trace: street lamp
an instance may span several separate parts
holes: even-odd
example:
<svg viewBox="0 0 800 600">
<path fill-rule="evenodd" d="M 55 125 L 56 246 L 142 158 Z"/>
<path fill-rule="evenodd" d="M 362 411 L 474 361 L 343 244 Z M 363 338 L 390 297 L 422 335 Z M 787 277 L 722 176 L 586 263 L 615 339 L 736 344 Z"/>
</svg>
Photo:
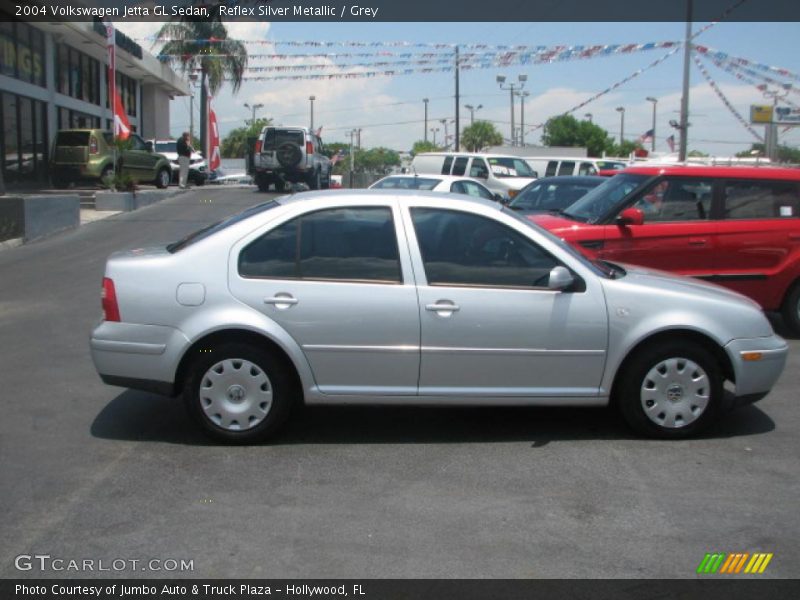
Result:
<svg viewBox="0 0 800 600">
<path fill-rule="evenodd" d="M 652 134 L 651 139 L 651 151 L 655 151 L 655 147 L 656 141 L 655 142 L 656 128 L 656 116 L 657 104 L 658 100 L 653 97 L 647 97 L 646 100 L 652 103 L 653 107 L 652 126 L 651 132 Z"/>
<path fill-rule="evenodd" d="M 263 107 L 265 105 L 261 103 L 260 103 L 252 105 L 252 106 L 245 102 L 244 107 L 247 108 L 251 109 L 252 113 L 251 123 L 250 121 L 251 126 L 255 125 L 256 119 L 256 110 Z"/>
<path fill-rule="evenodd" d="M 190 83 L 190 140 L 194 140 L 194 110 L 193 106 L 194 102 L 194 89 L 198 76 L 195 72 L 189 75 Z M 112 115 L 113 113 L 113 107 L 112 109 Z"/>
<path fill-rule="evenodd" d="M 593 114 L 591 113 L 585 113 L 584 117 L 591 123 L 593 122 Z"/>
<path fill-rule="evenodd" d="M 511 145 L 515 146 L 515 132 L 514 109 L 514 95 L 515 89 L 521 90 L 524 86 L 527 80 L 527 76 L 521 73 L 518 77 L 518 83 L 510 83 L 505 86 L 506 77 L 502 75 L 497 75 L 496 80 L 502 90 L 509 90 L 510 94 L 511 134 Z"/>
<path fill-rule="evenodd" d="M 423 98 L 424 108 L 424 141 L 427 142 L 428 140 L 428 106 L 429 98 Z"/>
<path fill-rule="evenodd" d="M 620 124 L 620 146 L 622 146 L 624 139 L 624 123 L 625 107 L 617 107 L 616 109 L 620 114 L 621 121 Z"/>
<path fill-rule="evenodd" d="M 430 128 L 430 130 L 433 134 L 433 145 L 436 146 L 436 134 L 439 130 L 439 128 Z"/>
<path fill-rule="evenodd" d="M 515 94 L 520 97 L 521 118 L 520 121 L 520 137 L 519 135 L 520 146 L 524 146 L 524 128 L 525 114 L 524 110 L 525 102 L 525 98 L 531 94 L 527 91 L 520 91 Z"/>
<path fill-rule="evenodd" d="M 471 117 L 470 118 L 470 125 L 474 124 L 474 114 L 475 112 L 483 107 L 482 104 L 477 105 L 479 106 L 475 106 L 468 104 L 464 105 L 470 112 Z"/>
<path fill-rule="evenodd" d="M 314 102 L 316 98 L 314 95 L 310 95 L 312 96 L 309 96 L 310 106 L 310 128 L 313 133 L 314 125 Z"/>
</svg>

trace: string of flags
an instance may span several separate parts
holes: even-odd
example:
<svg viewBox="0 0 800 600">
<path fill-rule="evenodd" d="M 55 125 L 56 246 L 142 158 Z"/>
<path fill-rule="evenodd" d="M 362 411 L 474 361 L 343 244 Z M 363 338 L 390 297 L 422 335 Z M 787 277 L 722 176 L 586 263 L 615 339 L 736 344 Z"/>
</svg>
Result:
<svg viewBox="0 0 800 600">
<path fill-rule="evenodd" d="M 711 62 L 720 69 L 732 75 L 737 79 L 753 86 L 762 93 L 768 90 L 768 85 L 765 83 L 760 83 L 755 79 L 748 76 L 733 68 L 729 65 L 712 60 Z M 793 102 L 786 97 L 782 97 L 781 102 L 795 108 L 800 108 L 800 105 Z M 771 79 L 768 83 L 772 83 Z"/>
<path fill-rule="evenodd" d="M 748 68 L 755 71 L 759 71 L 772 74 L 800 82 L 800 75 L 797 74 L 787 69 L 768 65 L 747 59 L 739 57 L 732 56 L 722 51 L 700 45 L 693 45 L 694 49 L 701 54 L 706 55 L 715 60 L 738 67 L 744 68 Z"/>
<path fill-rule="evenodd" d="M 723 103 L 739 122 L 743 126 L 758 140 L 763 142 L 763 136 L 757 133 L 747 120 L 742 117 L 742 116 L 730 102 L 713 79 L 704 66 L 697 55 L 693 52 L 692 57 L 695 64 L 710 86 Z"/>
<path fill-rule="evenodd" d="M 770 84 L 783 89 L 788 92 L 800 95 L 800 88 L 796 88 L 791 84 L 781 82 L 759 72 L 733 64 L 720 61 L 709 56 L 710 61 L 721 69 L 741 80 L 754 85 L 762 91 L 766 90 L 766 84 Z M 754 83 L 756 79 L 763 82 L 762 84 Z"/>
</svg>

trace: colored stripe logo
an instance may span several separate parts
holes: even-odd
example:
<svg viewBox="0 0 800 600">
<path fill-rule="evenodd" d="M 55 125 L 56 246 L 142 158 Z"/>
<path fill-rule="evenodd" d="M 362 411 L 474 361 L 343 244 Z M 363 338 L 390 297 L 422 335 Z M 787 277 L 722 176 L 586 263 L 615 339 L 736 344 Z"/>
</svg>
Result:
<svg viewBox="0 0 800 600">
<path fill-rule="evenodd" d="M 696 574 L 759 574 L 764 573 L 774 553 L 706 553 L 703 559 L 697 568 Z"/>
</svg>

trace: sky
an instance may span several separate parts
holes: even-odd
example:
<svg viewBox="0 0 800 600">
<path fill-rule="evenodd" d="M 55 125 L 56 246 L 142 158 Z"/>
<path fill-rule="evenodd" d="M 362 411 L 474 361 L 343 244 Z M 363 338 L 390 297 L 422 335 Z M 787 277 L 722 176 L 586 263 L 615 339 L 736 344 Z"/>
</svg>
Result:
<svg viewBox="0 0 800 600">
<path fill-rule="evenodd" d="M 265 105 L 257 113 L 282 125 L 309 125 L 310 96 L 314 95 L 314 125 L 323 127 L 322 136 L 326 143 L 347 141 L 350 130 L 361 127 L 362 147 L 382 146 L 405 152 L 424 136 L 424 98 L 429 98 L 428 129 L 438 127 L 437 142 L 442 142 L 446 118 L 449 135 L 453 133 L 455 113 L 453 72 L 365 78 L 287 81 L 246 81 L 235 96 L 227 86 L 218 94 L 214 104 L 222 136 L 252 117 L 244 103 Z M 238 22 L 227 24 L 230 38 L 276 42 L 324 41 L 329 42 L 389 42 L 547 46 L 558 45 L 633 44 L 683 40 L 685 23 L 290 23 Z M 517 65 L 462 71 L 460 81 L 462 128 L 469 124 L 470 115 L 464 104 L 482 105 L 474 117 L 492 121 L 506 138 L 510 129 L 510 95 L 496 84 L 496 75 L 505 75 L 508 83 L 526 74 L 525 131 L 574 107 L 667 54 L 668 50 L 657 50 L 535 65 Z M 679 118 L 683 65 L 682 50 L 574 113 L 579 120 L 591 112 L 593 121 L 619 140 L 622 114 L 615 108 L 624 107 L 624 138 L 634 140 L 652 127 L 652 104 L 644 98 L 657 98 L 656 151 L 668 151 L 664 138 L 673 133 L 668 121 Z M 800 23 L 737 23 L 719 22 L 693 41 L 735 56 L 800 73 Z M 689 149 L 728 157 L 758 141 L 734 116 L 692 62 L 691 68 Z M 745 120 L 749 120 L 750 105 L 771 103 L 758 89 L 706 61 L 706 69 L 725 97 Z M 349 48 L 345 47 L 321 48 L 247 43 L 250 53 L 331 53 L 384 51 L 416 53 L 430 51 L 422 48 Z M 171 104 L 171 135 L 176 136 L 189 126 L 189 99 L 177 97 Z M 154 35 L 160 23 L 117 23 L 118 28 L 136 39 Z M 250 66 L 331 63 L 331 58 L 300 58 L 271 62 L 251 57 Z M 800 146 L 800 126 L 781 133 L 780 143 Z M 541 129 L 526 134 L 526 143 L 540 144 Z M 800 80 L 793 80 L 798 89 L 787 98 L 800 105 Z M 140 41 L 147 50 L 158 54 L 159 45 Z M 519 126 L 520 106 L 516 98 L 514 119 Z M 360 61 L 392 60 L 392 57 L 352 59 Z M 755 126 L 756 133 L 763 135 L 763 126 Z M 273 74 L 251 72 L 252 77 Z M 708 23 L 695 23 L 695 31 Z"/>
</svg>

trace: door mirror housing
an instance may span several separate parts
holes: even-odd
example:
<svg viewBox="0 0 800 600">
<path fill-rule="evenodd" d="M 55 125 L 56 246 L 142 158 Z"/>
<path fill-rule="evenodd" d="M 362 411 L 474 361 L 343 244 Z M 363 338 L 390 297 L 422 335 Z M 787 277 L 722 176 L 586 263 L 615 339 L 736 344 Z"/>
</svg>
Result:
<svg viewBox="0 0 800 600">
<path fill-rule="evenodd" d="M 147 152 L 151 153 L 154 152 L 154 146 L 152 141 L 147 141 L 145 144 L 145 148 Z"/>
<path fill-rule="evenodd" d="M 574 277 L 568 269 L 562 266 L 557 266 L 550 271 L 548 284 L 548 288 L 552 290 L 561 291 L 565 290 L 574 283 Z"/>
<path fill-rule="evenodd" d="M 617 218 L 617 224 L 622 226 L 635 225 L 640 225 L 644 224 L 644 212 L 640 209 L 631 207 L 623 210 Z"/>
</svg>

